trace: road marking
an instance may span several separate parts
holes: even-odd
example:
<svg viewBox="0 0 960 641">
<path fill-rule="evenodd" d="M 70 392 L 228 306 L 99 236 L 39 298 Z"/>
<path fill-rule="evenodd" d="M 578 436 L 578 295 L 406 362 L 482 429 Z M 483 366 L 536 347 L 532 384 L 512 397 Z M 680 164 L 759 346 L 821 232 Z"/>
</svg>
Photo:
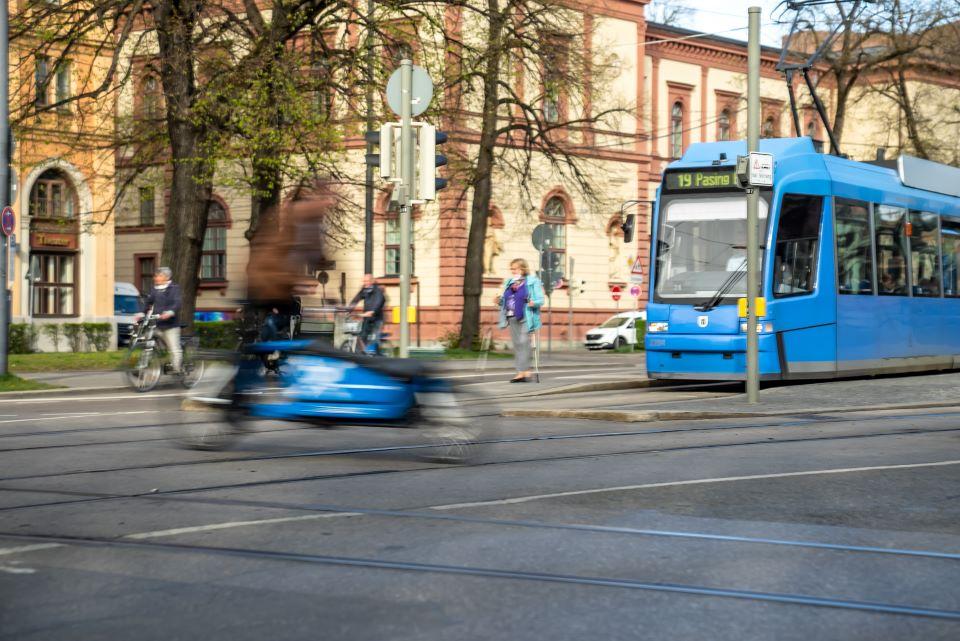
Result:
<svg viewBox="0 0 960 641">
<path fill-rule="evenodd" d="M 74 402 L 86 402 L 108 400 L 115 400 L 144 399 L 174 397 L 184 396 L 187 392 L 177 392 L 173 393 L 154 394 L 150 393 L 144 394 L 133 393 L 121 395 L 109 396 L 97 396 L 93 397 L 83 396 L 78 396 L 47 398 L 15 399 L 0 399 L 0 403 L 10 403 L 37 404 L 69 401 Z"/>
<path fill-rule="evenodd" d="M 120 538 L 134 540 L 138 540 L 174 536 L 192 533 L 213 531 L 248 526 L 294 522 L 354 516 L 362 515 L 361 513 L 351 512 L 339 512 L 335 513 L 314 514 L 291 517 L 285 517 L 247 521 L 229 522 L 156 531 L 137 533 L 126 535 Z"/>
<path fill-rule="evenodd" d="M 960 460 L 939 461 L 939 462 L 846 468 L 841 468 L 730 477 L 725 477 L 611 487 L 533 495 L 493 500 L 429 506 L 422 508 L 439 511 L 497 505 L 515 504 L 553 498 L 593 494 L 598 493 L 681 486 L 818 475 L 839 474 L 960 465 Z M 254 520 L 228 522 L 128 534 L 119 538 L 131 540 L 141 540 L 244 527 L 357 516 L 363 516 L 364 512 L 336 512 Z M 48 543 L 0 549 L 0 556 L 15 554 L 67 546 L 59 543 Z"/>
<path fill-rule="evenodd" d="M 0 548 L 0 556 L 5 556 L 42 550 L 55 548 L 64 547 L 64 544 L 56 543 L 45 543 L 43 544 L 36 544 L 7 548 Z"/>
<path fill-rule="evenodd" d="M 502 376 L 506 376 L 510 374 L 510 370 L 491 370 L 473 374 L 447 375 L 443 377 L 448 379 L 469 378 L 477 378 L 487 376 L 495 377 Z M 597 366 L 584 369 L 541 369 L 541 375 L 554 374 L 564 374 L 582 372 L 596 372 Z M 619 371 L 637 373 L 638 369 L 643 369 L 638 366 L 622 366 L 608 369 L 605 371 Z"/>
<path fill-rule="evenodd" d="M 11 566 L 4 565 L 0 565 L 0 572 L 3 572 L 11 574 L 33 574 L 37 571 L 32 568 Z"/>
<path fill-rule="evenodd" d="M 138 414 L 153 413 L 157 410 L 145 410 L 142 411 L 106 412 L 74 413 L 54 415 L 47 414 L 41 417 L 0 420 L 0 424 L 43 421 L 47 421 L 56 419 L 79 418 L 101 416 L 131 415 Z"/>
<path fill-rule="evenodd" d="M 939 461 L 941 462 L 848 468 L 842 468 L 781 473 L 701 479 L 611 487 L 533 495 L 501 499 L 434 506 L 428 508 L 435 510 L 448 510 L 474 507 L 522 503 L 546 499 L 593 494 L 598 493 L 681 486 L 793 477 L 833 474 L 839 474 L 941 466 L 960 465 L 960 460 Z"/>
</svg>

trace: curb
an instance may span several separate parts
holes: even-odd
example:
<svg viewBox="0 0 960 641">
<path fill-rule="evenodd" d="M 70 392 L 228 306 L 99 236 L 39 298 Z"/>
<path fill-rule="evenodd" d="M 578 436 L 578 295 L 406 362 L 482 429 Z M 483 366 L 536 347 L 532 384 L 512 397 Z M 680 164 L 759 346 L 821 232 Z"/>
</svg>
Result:
<svg viewBox="0 0 960 641">
<path fill-rule="evenodd" d="M 102 392 L 127 391 L 132 391 L 129 386 L 112 386 L 90 387 L 72 387 L 60 386 L 52 389 L 0 392 L 0 400 L 5 399 L 11 399 L 41 397 L 47 395 L 83 395 L 94 394 Z"/>
<path fill-rule="evenodd" d="M 577 410 L 569 409 L 547 410 L 523 409 L 505 409 L 500 414 L 506 417 L 555 418 L 565 418 L 619 422 L 624 423 L 680 420 L 691 420 L 787 416 L 806 414 L 852 413 L 856 412 L 956 407 L 960 406 L 959 402 L 942 402 L 940 403 L 895 404 L 861 407 L 808 408 L 806 409 L 761 411 L 673 410 L 624 411 L 608 410 Z"/>
<path fill-rule="evenodd" d="M 568 394 L 601 391 L 610 391 L 634 389 L 649 388 L 655 383 L 651 379 L 644 378 L 635 380 L 619 381 L 602 381 L 591 383 L 577 383 L 541 390 L 535 390 L 530 392 L 506 396 L 501 396 L 497 398 L 528 398 L 561 394 Z M 564 411 L 562 410 L 543 410 L 547 411 Z"/>
</svg>

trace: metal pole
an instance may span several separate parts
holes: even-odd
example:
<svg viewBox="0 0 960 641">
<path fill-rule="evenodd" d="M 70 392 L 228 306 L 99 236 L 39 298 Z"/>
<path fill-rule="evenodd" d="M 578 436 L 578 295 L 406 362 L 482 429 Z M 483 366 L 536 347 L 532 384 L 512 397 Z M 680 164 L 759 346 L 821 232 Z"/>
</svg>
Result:
<svg viewBox="0 0 960 641">
<path fill-rule="evenodd" d="M 412 118 L 412 60 L 404 59 L 401 63 L 401 166 L 400 203 L 400 319 L 399 355 L 402 359 L 409 355 L 410 329 L 407 315 L 409 306 L 411 265 L 410 259 L 411 202 L 414 196 L 414 153 Z"/>
<path fill-rule="evenodd" d="M 8 3 L 0 3 L 0 73 L 2 77 L 0 81 L 0 206 L 4 207 L 10 205 L 10 145 L 8 81 L 9 75 Z M 0 243 L 0 283 L 2 283 L 2 295 L 0 295 L 0 377 L 8 374 L 8 341 L 10 305 L 7 280 L 7 260 L 6 243 Z"/>
<path fill-rule="evenodd" d="M 373 184 L 374 178 L 374 167 L 368 164 L 366 168 L 365 181 L 365 226 L 364 249 L 364 273 L 373 274 L 373 252 L 374 192 Z M 374 127 L 374 86 L 375 64 L 372 27 L 374 8 L 374 0 L 367 0 L 367 29 L 366 50 L 367 60 L 366 123 L 367 131 L 372 131 Z M 369 141 L 366 146 L 366 154 L 374 154 L 374 145 Z"/>
<path fill-rule="evenodd" d="M 574 290 L 573 279 L 574 257 L 568 257 L 567 280 L 568 306 L 568 342 L 571 349 L 575 348 L 573 313 L 573 304 Z"/>
<path fill-rule="evenodd" d="M 756 297 L 758 293 L 758 238 L 759 194 L 757 188 L 752 187 L 747 189 L 747 311 L 747 337 L 746 388 L 748 404 L 757 404 L 759 388 L 758 346 Z M 749 7 L 748 12 L 748 124 L 748 152 L 757 152 L 759 147 L 760 111 L 760 7 Z"/>
</svg>

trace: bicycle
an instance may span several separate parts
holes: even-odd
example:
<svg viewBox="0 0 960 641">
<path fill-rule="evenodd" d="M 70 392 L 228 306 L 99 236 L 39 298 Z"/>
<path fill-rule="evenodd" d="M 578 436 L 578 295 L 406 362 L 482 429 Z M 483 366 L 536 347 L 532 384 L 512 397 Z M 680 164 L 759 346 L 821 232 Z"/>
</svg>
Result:
<svg viewBox="0 0 960 641">
<path fill-rule="evenodd" d="M 182 385 L 188 389 L 193 387 L 202 377 L 205 362 L 197 357 L 198 338 L 181 336 L 182 364 L 179 372 L 171 372 L 168 360 L 169 350 L 162 336 L 157 334 L 157 322 L 160 318 L 159 314 L 149 313 L 137 324 L 124 360 L 125 372 L 129 384 L 137 392 L 149 392 L 157 386 L 163 374 L 171 373 L 179 378 Z"/>
<path fill-rule="evenodd" d="M 351 313 L 351 310 L 338 310 L 347 314 L 342 331 L 350 337 L 340 343 L 340 350 L 352 353 L 379 356 L 392 353 L 393 347 L 388 340 L 389 334 L 379 330 L 378 340 L 368 344 L 363 335 L 364 316 Z"/>
</svg>

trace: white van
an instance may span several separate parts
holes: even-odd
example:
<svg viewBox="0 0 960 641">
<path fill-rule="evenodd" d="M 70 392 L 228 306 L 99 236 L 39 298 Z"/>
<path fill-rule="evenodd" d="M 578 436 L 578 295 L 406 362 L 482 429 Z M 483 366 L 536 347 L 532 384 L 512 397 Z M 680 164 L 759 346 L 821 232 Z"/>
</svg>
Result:
<svg viewBox="0 0 960 641">
<path fill-rule="evenodd" d="M 141 311 L 141 294 L 133 284 L 122 282 L 115 282 L 114 291 L 114 313 L 117 324 L 117 332 L 118 348 L 128 345 L 133 332 L 135 314 Z"/>
<path fill-rule="evenodd" d="M 589 349 L 617 348 L 637 344 L 636 327 L 636 320 L 646 320 L 646 311 L 632 311 L 618 314 L 610 318 L 599 326 L 591 329 L 586 334 L 585 346 Z"/>
</svg>

